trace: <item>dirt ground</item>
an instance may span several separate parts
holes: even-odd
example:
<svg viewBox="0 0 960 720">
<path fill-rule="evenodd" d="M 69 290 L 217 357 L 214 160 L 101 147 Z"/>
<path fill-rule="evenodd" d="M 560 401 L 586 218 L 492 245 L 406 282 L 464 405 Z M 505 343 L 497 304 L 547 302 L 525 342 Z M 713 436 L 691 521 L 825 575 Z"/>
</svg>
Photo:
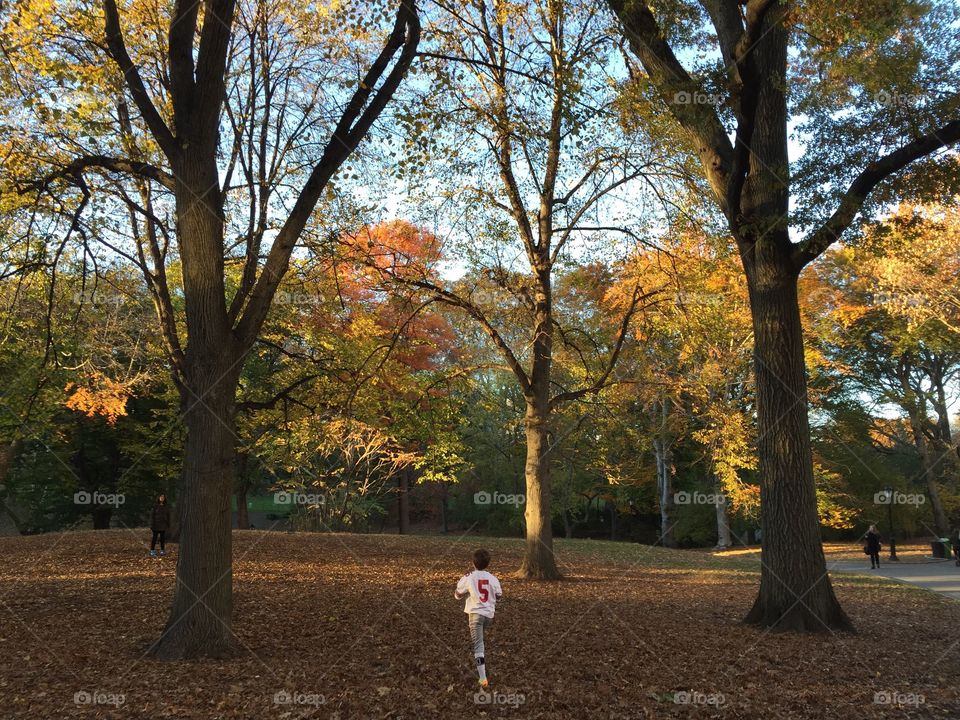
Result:
<svg viewBox="0 0 960 720">
<path fill-rule="evenodd" d="M 960 718 L 960 603 L 911 587 L 878 579 L 844 575 L 834 577 L 838 595 L 858 633 L 796 636 L 741 625 L 758 583 L 756 558 L 718 558 L 708 554 L 593 541 L 557 541 L 565 581 L 548 584 L 511 579 L 523 548 L 520 540 L 459 537 L 325 535 L 257 531 L 235 532 L 234 629 L 239 650 L 235 659 L 160 664 L 143 655 L 162 630 L 173 590 L 176 548 L 163 560 L 146 557 L 147 531 L 114 530 L 0 539 L 0 718 L 410 718 L 924 718 Z M 462 606 L 452 593 L 473 549 L 482 544 L 494 553 L 491 571 L 500 576 L 505 594 L 487 645 L 493 693 L 478 695 Z"/>
</svg>

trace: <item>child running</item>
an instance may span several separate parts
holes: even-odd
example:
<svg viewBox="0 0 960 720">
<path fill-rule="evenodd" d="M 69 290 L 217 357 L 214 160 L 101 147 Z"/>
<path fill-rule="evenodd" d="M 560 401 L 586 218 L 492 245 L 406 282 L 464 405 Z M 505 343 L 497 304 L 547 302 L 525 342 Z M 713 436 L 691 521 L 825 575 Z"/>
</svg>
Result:
<svg viewBox="0 0 960 720">
<path fill-rule="evenodd" d="M 464 612 L 468 614 L 468 624 L 481 688 L 489 687 L 486 670 L 484 639 L 484 629 L 491 626 L 495 613 L 496 602 L 502 596 L 502 588 L 497 578 L 486 570 L 490 562 L 490 553 L 484 549 L 477 549 L 472 556 L 475 570 L 465 575 L 459 580 L 454 597 L 459 600 L 466 598 Z"/>
</svg>

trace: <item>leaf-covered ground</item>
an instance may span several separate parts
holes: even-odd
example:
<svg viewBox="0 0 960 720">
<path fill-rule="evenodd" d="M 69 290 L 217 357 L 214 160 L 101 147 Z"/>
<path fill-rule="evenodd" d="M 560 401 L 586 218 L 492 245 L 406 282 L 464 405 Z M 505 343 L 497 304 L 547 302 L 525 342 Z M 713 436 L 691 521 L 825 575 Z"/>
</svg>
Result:
<svg viewBox="0 0 960 720">
<path fill-rule="evenodd" d="M 549 585 L 510 578 L 522 551 L 521 541 L 482 538 L 321 535 L 252 531 L 235 533 L 235 631 L 240 651 L 235 660 L 158 663 L 143 654 L 162 629 L 173 587 L 176 547 L 166 559 L 147 558 L 144 543 L 149 533 L 117 530 L 0 539 L 0 717 L 7 718 L 610 718 L 960 718 L 960 604 L 912 587 L 860 576 L 835 576 L 838 595 L 859 630 L 857 634 L 802 636 L 767 632 L 740 624 L 757 588 L 756 561 L 634 545 L 584 541 L 557 542 L 567 580 Z M 477 697 L 462 605 L 453 599 L 453 588 L 476 545 L 489 546 L 505 592 L 489 642 L 488 657 L 494 693 Z"/>
</svg>

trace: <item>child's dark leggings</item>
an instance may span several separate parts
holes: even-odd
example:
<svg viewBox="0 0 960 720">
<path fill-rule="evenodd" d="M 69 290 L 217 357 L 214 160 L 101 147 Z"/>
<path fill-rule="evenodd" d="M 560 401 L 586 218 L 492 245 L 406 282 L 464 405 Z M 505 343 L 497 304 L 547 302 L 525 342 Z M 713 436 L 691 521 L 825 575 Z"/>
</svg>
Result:
<svg viewBox="0 0 960 720">
<path fill-rule="evenodd" d="M 878 568 L 880 564 L 880 556 L 879 552 L 871 552 L 870 556 L 871 560 L 871 566 L 876 565 Z"/>
<path fill-rule="evenodd" d="M 160 547 L 161 551 L 165 550 L 165 530 L 152 530 L 153 534 L 151 542 L 151 550 L 154 550 L 159 537 Z"/>
</svg>

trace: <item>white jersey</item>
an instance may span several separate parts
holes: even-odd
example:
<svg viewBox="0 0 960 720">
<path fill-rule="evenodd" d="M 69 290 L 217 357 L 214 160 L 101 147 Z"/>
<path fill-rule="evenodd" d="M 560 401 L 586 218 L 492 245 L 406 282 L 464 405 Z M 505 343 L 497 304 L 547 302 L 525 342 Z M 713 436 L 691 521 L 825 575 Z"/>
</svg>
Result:
<svg viewBox="0 0 960 720">
<path fill-rule="evenodd" d="M 496 602 L 502 596 L 502 589 L 497 577 L 484 570 L 475 570 L 459 579 L 454 597 L 458 599 L 466 598 L 464 612 L 470 614 L 479 614 L 490 618 L 494 618 Z"/>
</svg>

